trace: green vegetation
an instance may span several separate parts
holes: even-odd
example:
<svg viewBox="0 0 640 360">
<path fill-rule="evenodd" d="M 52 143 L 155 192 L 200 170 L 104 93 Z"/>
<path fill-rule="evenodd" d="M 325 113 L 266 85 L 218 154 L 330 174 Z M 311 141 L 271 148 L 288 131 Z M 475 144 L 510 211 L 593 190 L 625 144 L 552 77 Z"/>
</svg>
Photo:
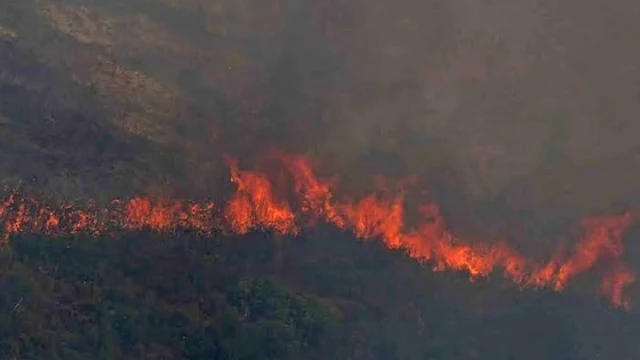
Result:
<svg viewBox="0 0 640 360">
<path fill-rule="evenodd" d="M 636 316 L 607 310 L 605 305 L 583 299 L 585 295 L 521 292 L 504 286 L 498 278 L 472 285 L 460 274 L 434 274 L 398 251 L 390 252 L 375 242 L 362 243 L 328 229 L 324 234 L 285 240 L 277 250 L 265 234 L 252 234 L 243 238 L 200 239 L 187 234 L 163 236 L 147 233 L 130 234 L 117 239 L 66 238 L 53 240 L 30 235 L 16 238 L 2 251 L 0 285 L 0 354 L 7 359 L 375 359 L 430 359 L 434 360 L 481 359 L 554 360 L 607 358 L 632 359 L 639 355 L 631 340 L 640 330 Z"/>
</svg>

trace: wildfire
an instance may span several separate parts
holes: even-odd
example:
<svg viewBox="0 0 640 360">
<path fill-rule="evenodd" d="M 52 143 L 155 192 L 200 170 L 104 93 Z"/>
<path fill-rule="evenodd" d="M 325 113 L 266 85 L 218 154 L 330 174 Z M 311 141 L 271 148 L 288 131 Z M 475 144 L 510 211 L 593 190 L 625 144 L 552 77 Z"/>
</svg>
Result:
<svg viewBox="0 0 640 360">
<path fill-rule="evenodd" d="M 433 263 L 436 271 L 452 270 L 467 272 L 472 280 L 487 276 L 496 271 L 502 271 L 506 278 L 523 287 L 549 287 L 561 292 L 572 279 L 599 266 L 606 268 L 606 274 L 602 280 L 601 291 L 616 307 L 628 307 L 628 300 L 624 295 L 625 290 L 636 278 L 620 260 L 624 250 L 621 238 L 635 220 L 631 214 L 586 219 L 583 224 L 583 238 L 569 255 L 559 249 L 547 263 L 539 264 L 518 253 L 504 241 L 487 244 L 458 238 L 448 229 L 437 205 L 432 203 L 419 206 L 422 221 L 412 225 L 407 221 L 404 191 L 394 194 L 371 194 L 358 200 L 340 199 L 336 196 L 336 181 L 318 178 L 306 157 L 280 154 L 278 159 L 290 187 L 290 192 L 286 194 L 279 193 L 273 180 L 263 173 L 241 169 L 235 160 L 229 158 L 230 180 L 237 188 L 227 202 L 218 207 L 211 203 L 200 203 L 171 199 L 154 200 L 147 197 L 137 197 L 123 201 L 115 201 L 106 208 L 69 203 L 48 206 L 28 197 L 12 195 L 0 201 L 0 239 L 6 243 L 13 235 L 21 233 L 39 233 L 51 236 L 80 233 L 98 236 L 118 231 L 149 230 L 159 232 L 173 232 L 181 229 L 194 231 L 204 235 L 219 231 L 243 234 L 256 230 L 270 231 L 283 235 L 295 235 L 304 228 L 322 222 L 353 233 L 360 239 L 380 239 L 390 248 L 403 248 L 418 261 Z"/>
</svg>

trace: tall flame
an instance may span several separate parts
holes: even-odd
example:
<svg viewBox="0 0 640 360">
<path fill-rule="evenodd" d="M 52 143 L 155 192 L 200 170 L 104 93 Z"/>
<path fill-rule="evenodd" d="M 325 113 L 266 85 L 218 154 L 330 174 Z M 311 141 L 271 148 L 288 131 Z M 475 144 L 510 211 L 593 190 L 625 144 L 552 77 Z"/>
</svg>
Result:
<svg viewBox="0 0 640 360">
<path fill-rule="evenodd" d="M 297 233 L 295 221 L 295 215 L 286 202 L 276 200 L 270 180 L 263 174 L 240 170 L 235 160 L 229 160 L 231 176 L 231 182 L 237 186 L 237 191 L 232 197 L 225 210 L 225 218 L 234 232 L 243 234 L 256 229 L 271 229 L 282 234 L 293 234 Z"/>
<path fill-rule="evenodd" d="M 273 181 L 264 173 L 240 169 L 237 160 L 229 159 L 230 179 L 236 189 L 227 202 L 218 208 L 212 203 L 199 203 L 173 199 L 154 200 L 147 197 L 136 197 L 123 201 L 114 201 L 111 206 L 103 208 L 68 203 L 48 206 L 28 197 L 12 195 L 0 201 L 0 240 L 7 242 L 12 235 L 23 233 L 39 233 L 51 236 L 79 233 L 99 235 L 117 231 L 136 231 L 146 229 L 158 232 L 170 232 L 187 229 L 206 235 L 216 231 L 226 231 L 241 234 L 256 230 L 271 231 L 284 235 L 297 235 L 299 231 L 320 221 L 353 233 L 360 239 L 379 239 L 390 248 L 404 248 L 410 256 L 419 261 L 433 263 L 436 271 L 450 270 L 467 272 L 472 280 L 487 276 L 496 271 L 502 271 L 505 277 L 522 287 L 548 287 L 561 292 L 571 280 L 597 266 L 606 267 L 606 274 L 602 281 L 601 290 L 615 307 L 628 307 L 629 303 L 624 290 L 635 281 L 635 276 L 620 260 L 624 250 L 622 239 L 624 232 L 633 224 L 634 218 L 631 214 L 586 219 L 583 223 L 583 237 L 568 257 L 560 248 L 547 263 L 539 264 L 518 253 L 504 241 L 485 243 L 458 238 L 448 229 L 437 205 L 432 203 L 420 205 L 421 221 L 411 227 L 407 221 L 404 190 L 392 195 L 370 194 L 358 200 L 336 198 L 336 181 L 317 178 L 308 160 L 302 156 L 280 154 L 279 161 L 291 184 L 291 193 L 279 194 Z"/>
</svg>

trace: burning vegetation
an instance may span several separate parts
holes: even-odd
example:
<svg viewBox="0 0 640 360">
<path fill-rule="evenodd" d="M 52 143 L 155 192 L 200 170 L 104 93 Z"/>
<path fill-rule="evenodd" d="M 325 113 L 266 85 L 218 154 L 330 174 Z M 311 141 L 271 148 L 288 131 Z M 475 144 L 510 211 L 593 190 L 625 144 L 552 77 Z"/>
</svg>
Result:
<svg viewBox="0 0 640 360">
<path fill-rule="evenodd" d="M 339 196 L 335 181 L 323 180 L 317 176 L 307 158 L 295 155 L 279 155 L 277 162 L 284 177 L 278 177 L 277 181 L 262 172 L 242 169 L 236 160 L 229 159 L 230 179 L 236 190 L 222 203 L 203 203 L 174 199 L 154 199 L 142 196 L 126 200 L 117 200 L 107 207 L 69 203 L 53 205 L 44 204 L 33 198 L 12 194 L 0 202 L 0 222 L 2 226 L 2 238 L 6 243 L 14 235 L 22 233 L 36 233 L 52 236 L 60 236 L 80 233 L 95 236 L 113 234 L 117 232 L 149 230 L 160 233 L 167 233 L 185 230 L 208 236 L 218 232 L 242 235 L 254 231 L 266 231 L 282 236 L 293 236 L 321 222 L 351 233 L 363 240 L 379 239 L 390 249 L 402 248 L 414 259 L 433 266 L 436 271 L 465 271 L 471 280 L 486 277 L 497 271 L 502 272 L 505 278 L 522 287 L 540 288 L 547 287 L 562 292 L 574 278 L 597 268 L 604 271 L 601 289 L 614 307 L 629 307 L 629 302 L 624 291 L 636 278 L 621 260 L 624 250 L 622 235 L 636 220 L 632 213 L 588 218 L 583 221 L 581 237 L 571 251 L 560 248 L 545 262 L 539 263 L 519 253 L 505 241 L 487 242 L 458 238 L 447 225 L 436 203 L 426 203 L 409 210 L 402 190 L 393 195 L 387 190 L 365 196 L 355 200 Z M 410 211 L 418 212 L 420 221 L 408 221 Z M 283 187 L 281 183 L 288 185 L 288 191 L 280 191 Z"/>
</svg>

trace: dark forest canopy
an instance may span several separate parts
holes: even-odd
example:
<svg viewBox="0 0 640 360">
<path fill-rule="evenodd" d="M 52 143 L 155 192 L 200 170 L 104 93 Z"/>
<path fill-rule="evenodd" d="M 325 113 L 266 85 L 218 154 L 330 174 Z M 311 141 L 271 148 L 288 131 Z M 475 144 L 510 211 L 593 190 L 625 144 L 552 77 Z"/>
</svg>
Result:
<svg viewBox="0 0 640 360">
<path fill-rule="evenodd" d="M 26 359 L 323 359 L 537 360 L 636 359 L 640 354 L 633 344 L 640 331 L 637 315 L 610 309 L 607 304 L 578 293 L 520 291 L 505 284 L 497 277 L 471 285 L 464 274 L 433 273 L 399 251 L 390 251 L 376 241 L 364 243 L 330 229 L 276 242 L 270 234 L 254 233 L 241 238 L 202 239 L 185 233 L 165 236 L 149 233 L 129 234 L 116 239 L 75 237 L 54 240 L 25 235 L 11 240 L 11 245 L 1 251 L 0 352 L 5 358 Z"/>
</svg>

